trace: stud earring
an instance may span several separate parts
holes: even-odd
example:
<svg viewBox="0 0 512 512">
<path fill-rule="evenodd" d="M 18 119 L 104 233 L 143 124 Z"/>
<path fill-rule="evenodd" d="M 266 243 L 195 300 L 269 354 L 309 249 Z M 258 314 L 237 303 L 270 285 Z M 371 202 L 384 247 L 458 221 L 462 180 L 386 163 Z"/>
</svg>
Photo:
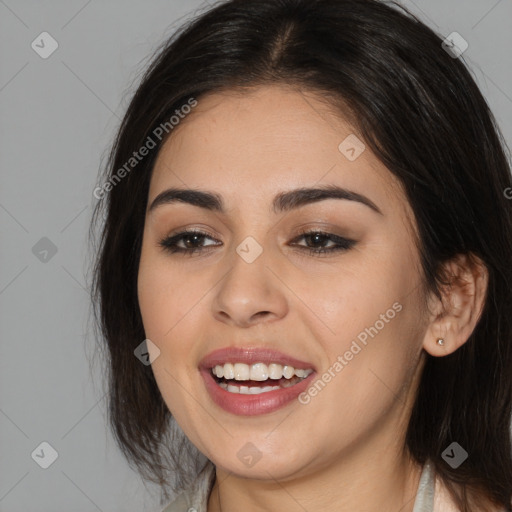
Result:
<svg viewBox="0 0 512 512">
<path fill-rule="evenodd" d="M 439 338 L 438 340 L 437 338 L 437 344 L 443 346 L 444 344 L 444 339 Z"/>
</svg>

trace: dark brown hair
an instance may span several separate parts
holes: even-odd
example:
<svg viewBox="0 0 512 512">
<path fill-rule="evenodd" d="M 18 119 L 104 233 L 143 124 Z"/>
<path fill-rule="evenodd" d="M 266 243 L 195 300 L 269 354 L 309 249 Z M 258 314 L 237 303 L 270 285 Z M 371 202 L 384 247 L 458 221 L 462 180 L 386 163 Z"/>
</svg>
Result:
<svg viewBox="0 0 512 512">
<path fill-rule="evenodd" d="M 486 499 L 511 511 L 512 483 L 511 420 L 512 402 L 512 206 L 505 193 L 512 185 L 505 143 L 493 115 L 461 58 L 454 58 L 441 46 L 442 38 L 399 5 L 371 0 L 234 0 L 222 2 L 185 25 L 161 47 L 141 80 L 119 128 L 102 180 L 109 181 L 179 107 L 210 92 L 239 90 L 278 82 L 319 93 L 344 117 L 349 119 L 367 145 L 402 184 L 415 215 L 425 288 L 440 297 L 445 282 L 441 265 L 459 254 L 473 254 L 482 259 L 489 273 L 488 293 L 480 321 L 467 342 L 449 357 L 427 357 L 405 440 L 407 449 L 420 464 L 430 459 L 463 512 L 484 510 Z M 154 162 L 165 137 L 145 157 L 100 195 L 90 229 L 101 223 L 93 271 L 94 315 L 107 367 L 110 424 L 124 454 L 144 476 L 166 488 L 171 474 L 177 474 L 174 490 L 184 487 L 205 462 L 173 427 L 172 417 L 162 398 L 151 369 L 134 357 L 134 350 L 145 338 L 137 297 L 137 276 L 149 186 Z M 461 466 L 453 470 L 440 455 L 455 440 L 470 454 Z M 187 459 L 195 461 L 186 472 Z"/>
</svg>

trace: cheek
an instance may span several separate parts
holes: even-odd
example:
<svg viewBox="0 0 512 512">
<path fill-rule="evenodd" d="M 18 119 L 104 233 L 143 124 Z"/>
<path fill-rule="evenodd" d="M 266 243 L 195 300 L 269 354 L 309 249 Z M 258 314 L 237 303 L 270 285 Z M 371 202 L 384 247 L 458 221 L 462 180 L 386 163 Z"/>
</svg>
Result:
<svg viewBox="0 0 512 512">
<path fill-rule="evenodd" d="M 175 325 L 182 321 L 204 294 L 204 288 L 197 279 L 188 279 L 184 273 L 175 268 L 173 269 L 166 260 L 156 256 L 145 257 L 143 254 L 139 268 L 138 281 L 138 301 L 147 337 L 165 341 L 170 335 Z"/>
<path fill-rule="evenodd" d="M 318 325 L 315 329 L 319 340 L 322 340 L 327 357 L 327 366 L 332 368 L 340 389 L 350 389 L 356 404 L 373 396 L 377 401 L 379 393 L 386 392 L 386 386 L 396 391 L 408 380 L 417 358 L 421 340 L 421 329 L 418 287 L 414 285 L 419 279 L 412 264 L 413 258 L 407 260 L 404 254 L 388 253 L 385 257 L 365 262 L 364 267 L 348 267 L 313 291 L 302 290 L 302 296 L 308 297 L 307 304 L 311 311 L 319 312 L 320 320 L 309 312 L 308 317 Z"/>
<path fill-rule="evenodd" d="M 173 304 L 168 302 L 173 300 L 173 296 L 165 292 L 167 288 L 164 279 L 158 279 L 159 274 L 158 269 L 148 263 L 143 258 L 139 269 L 138 282 L 138 300 L 146 336 L 151 339 L 155 340 L 162 338 L 165 333 L 165 325 L 170 320 L 164 312 L 173 310 Z"/>
<path fill-rule="evenodd" d="M 195 301 L 196 294 L 191 287 L 182 286 L 176 276 L 176 272 L 171 272 L 168 265 L 157 256 L 144 254 L 143 250 L 140 263 L 138 278 L 138 299 L 146 337 L 158 346 L 160 352 L 158 357 L 153 361 L 151 366 L 155 379 L 167 406 L 173 415 L 178 414 L 176 418 L 182 427 L 186 427 L 189 421 L 187 414 L 182 412 L 187 410 L 186 401 L 187 395 L 182 389 L 193 389 L 188 380 L 193 373 L 186 366 L 190 346 L 183 337 L 184 333 L 183 329 L 187 330 L 186 316 Z"/>
<path fill-rule="evenodd" d="M 416 278 L 410 274 L 403 261 L 390 256 L 387 258 L 374 259 L 368 258 L 364 261 L 355 259 L 335 273 L 331 273 L 316 280 L 309 280 L 299 288 L 297 280 L 295 288 L 299 296 L 304 298 L 304 303 L 309 309 L 310 318 L 313 312 L 318 314 L 317 321 L 324 325 L 333 340 L 347 340 L 355 337 L 361 332 L 378 322 L 377 330 L 388 330 L 388 326 L 398 314 L 396 310 L 399 306 L 392 307 L 396 303 L 402 304 L 411 291 L 410 282 Z M 381 315 L 386 316 L 382 320 Z"/>
<path fill-rule="evenodd" d="M 152 254 L 147 257 L 142 253 L 138 279 L 138 299 L 146 337 L 158 346 L 161 354 L 152 362 L 152 368 L 159 387 L 169 408 L 183 400 L 184 387 L 189 390 L 194 388 L 191 382 L 198 378 L 195 362 L 198 358 L 196 354 L 201 323 L 204 319 L 203 305 L 201 301 L 206 291 L 204 281 L 170 266 L 169 262 L 157 255 Z"/>
</svg>

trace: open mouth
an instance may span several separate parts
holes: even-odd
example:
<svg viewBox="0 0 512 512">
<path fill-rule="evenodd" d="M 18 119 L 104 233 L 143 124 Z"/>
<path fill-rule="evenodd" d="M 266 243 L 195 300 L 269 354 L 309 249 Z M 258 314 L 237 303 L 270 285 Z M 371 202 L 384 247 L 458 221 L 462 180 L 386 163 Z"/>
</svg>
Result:
<svg viewBox="0 0 512 512">
<path fill-rule="evenodd" d="M 249 365 L 242 363 L 226 363 L 222 365 L 217 365 L 210 369 L 213 378 L 220 387 L 228 392 L 232 393 L 252 395 L 264 393 L 294 386 L 309 376 L 313 371 L 313 369 L 296 369 L 292 366 L 273 363 L 268 364 L 260 363 Z"/>
</svg>

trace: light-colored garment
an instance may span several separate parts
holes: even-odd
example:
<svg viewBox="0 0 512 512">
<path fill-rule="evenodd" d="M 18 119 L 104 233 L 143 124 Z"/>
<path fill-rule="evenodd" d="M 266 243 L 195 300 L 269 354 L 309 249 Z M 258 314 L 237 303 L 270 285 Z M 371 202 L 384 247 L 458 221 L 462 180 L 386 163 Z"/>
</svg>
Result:
<svg viewBox="0 0 512 512">
<path fill-rule="evenodd" d="M 414 505 L 413 512 L 459 512 L 448 492 L 444 487 L 439 479 L 435 477 L 431 464 L 427 462 L 424 466 L 421 475 Z M 191 488 L 181 493 L 169 504 L 160 512 L 207 512 L 207 504 L 209 496 L 215 480 L 215 467 L 210 461 L 205 468 L 198 476 Z"/>
</svg>

